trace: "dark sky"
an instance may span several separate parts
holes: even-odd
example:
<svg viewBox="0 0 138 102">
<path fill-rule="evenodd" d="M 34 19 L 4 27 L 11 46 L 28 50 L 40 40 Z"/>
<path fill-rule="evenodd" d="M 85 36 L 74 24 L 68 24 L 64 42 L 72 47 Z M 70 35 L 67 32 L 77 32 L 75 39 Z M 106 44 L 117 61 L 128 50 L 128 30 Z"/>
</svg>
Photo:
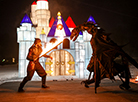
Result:
<svg viewBox="0 0 138 102">
<path fill-rule="evenodd" d="M 51 12 L 51 17 L 55 18 L 58 11 L 60 11 L 64 20 L 66 21 L 67 17 L 71 16 L 76 25 L 82 24 L 84 22 L 88 19 L 90 15 L 92 15 L 97 23 L 108 33 L 112 33 L 111 38 L 113 40 L 119 45 L 123 45 L 124 44 L 129 43 L 128 45 L 123 48 L 127 53 L 133 57 L 137 56 L 138 57 L 138 28 L 138 8 L 136 0 L 48 0 L 49 2 L 49 9 Z M 30 15 L 30 11 L 31 5 L 35 0 L 0 0 L 0 58 L 5 57 L 17 57 L 18 53 L 17 35 L 16 30 L 20 25 L 20 23 L 26 12 L 29 16 Z"/>
</svg>

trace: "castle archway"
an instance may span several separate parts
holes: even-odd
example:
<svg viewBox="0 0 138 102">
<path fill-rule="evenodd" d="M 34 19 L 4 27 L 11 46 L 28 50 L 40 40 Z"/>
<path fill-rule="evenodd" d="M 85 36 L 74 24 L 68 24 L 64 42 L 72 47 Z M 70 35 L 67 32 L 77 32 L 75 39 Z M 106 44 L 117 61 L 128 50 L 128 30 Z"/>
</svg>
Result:
<svg viewBox="0 0 138 102">
<path fill-rule="evenodd" d="M 64 50 L 56 50 L 52 52 L 51 51 L 50 56 L 54 57 L 53 58 L 53 60 L 49 59 L 48 57 L 46 60 L 45 65 L 46 71 L 48 76 L 53 76 L 68 75 L 75 75 L 75 62 L 73 57 L 68 51 Z"/>
</svg>

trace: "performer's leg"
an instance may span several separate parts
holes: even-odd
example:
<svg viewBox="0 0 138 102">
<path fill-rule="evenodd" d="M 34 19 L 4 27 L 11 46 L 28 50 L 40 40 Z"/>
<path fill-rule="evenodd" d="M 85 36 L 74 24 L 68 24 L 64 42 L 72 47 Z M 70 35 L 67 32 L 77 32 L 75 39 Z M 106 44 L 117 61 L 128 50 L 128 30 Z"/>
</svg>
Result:
<svg viewBox="0 0 138 102">
<path fill-rule="evenodd" d="M 130 73 L 129 72 L 129 68 L 127 66 L 127 69 L 125 71 L 125 81 L 126 87 L 125 85 L 126 89 L 129 89 L 130 88 L 129 83 Z"/>
<path fill-rule="evenodd" d="M 50 87 L 46 86 L 46 76 L 47 74 L 39 62 L 36 64 L 36 71 L 41 78 L 42 76 L 42 88 L 48 88 Z"/>
<path fill-rule="evenodd" d="M 19 89 L 18 87 L 18 92 L 24 92 L 23 88 L 24 86 L 27 82 L 28 81 L 29 81 L 27 77 L 26 76 L 20 84 Z"/>
<path fill-rule="evenodd" d="M 124 83 L 119 86 L 121 89 L 129 89 L 130 88 L 129 83 L 130 73 L 128 65 L 128 61 L 124 59 L 123 60 L 124 66 L 125 70 L 124 68 L 125 77 L 125 81 L 122 82 Z"/>
<path fill-rule="evenodd" d="M 32 71 L 28 71 L 27 74 L 27 75 L 20 84 L 19 89 L 18 87 L 18 92 L 24 92 L 23 88 L 26 83 L 31 80 L 32 77 L 34 73 L 34 70 L 30 70 Z"/>
<path fill-rule="evenodd" d="M 124 83 L 119 86 L 121 89 L 129 89 L 130 88 L 129 83 L 129 76 L 130 78 L 129 74 L 129 70 L 127 69 L 125 69 L 125 81 L 123 82 Z"/>
<path fill-rule="evenodd" d="M 92 73 L 91 71 L 88 78 L 89 81 L 91 77 L 91 73 Z"/>
<path fill-rule="evenodd" d="M 81 82 L 81 84 L 84 83 L 86 88 L 89 88 L 89 86 L 87 86 L 95 82 L 94 78 L 94 74 L 93 73 L 93 78 L 90 80 L 86 80 Z"/>
<path fill-rule="evenodd" d="M 92 72 L 94 72 L 94 61 L 92 56 L 87 67 L 87 69 L 90 73 L 88 79 L 89 80 L 82 81 L 81 84 L 84 83 L 86 88 L 90 88 L 89 87 L 88 85 L 94 82 L 94 75 L 93 73 L 93 78 L 90 80 Z"/>
<path fill-rule="evenodd" d="M 46 86 L 46 75 L 42 77 L 42 88 L 49 88 L 49 86 Z"/>
</svg>

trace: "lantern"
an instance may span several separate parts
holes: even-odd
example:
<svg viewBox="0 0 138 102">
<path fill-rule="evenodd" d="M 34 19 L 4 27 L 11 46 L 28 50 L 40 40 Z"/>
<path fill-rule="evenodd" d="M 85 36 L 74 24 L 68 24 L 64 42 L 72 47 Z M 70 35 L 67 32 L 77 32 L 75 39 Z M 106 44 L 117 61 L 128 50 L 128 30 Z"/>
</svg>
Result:
<svg viewBox="0 0 138 102">
<path fill-rule="evenodd" d="M 57 27 L 58 30 L 62 30 L 63 26 L 62 24 L 58 24 Z"/>
</svg>

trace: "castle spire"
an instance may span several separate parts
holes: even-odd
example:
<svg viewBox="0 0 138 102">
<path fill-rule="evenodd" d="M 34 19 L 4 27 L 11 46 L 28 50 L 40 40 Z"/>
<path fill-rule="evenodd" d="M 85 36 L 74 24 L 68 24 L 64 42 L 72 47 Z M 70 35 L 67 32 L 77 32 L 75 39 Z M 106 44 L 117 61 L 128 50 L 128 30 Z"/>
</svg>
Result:
<svg viewBox="0 0 138 102">
<path fill-rule="evenodd" d="M 26 13 L 22 20 L 20 24 L 22 25 L 22 23 L 28 23 L 32 24 L 32 22 L 28 15 Z"/>
</svg>

